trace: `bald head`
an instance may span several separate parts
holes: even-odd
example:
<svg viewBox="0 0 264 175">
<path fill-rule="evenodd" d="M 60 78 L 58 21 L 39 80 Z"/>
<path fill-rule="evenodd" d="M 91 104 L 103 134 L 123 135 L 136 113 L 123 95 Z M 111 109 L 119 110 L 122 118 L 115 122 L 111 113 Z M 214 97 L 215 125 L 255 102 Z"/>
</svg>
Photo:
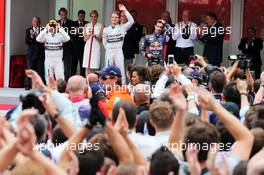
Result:
<svg viewBox="0 0 264 175">
<path fill-rule="evenodd" d="M 75 75 L 75 76 L 70 77 L 68 81 L 67 88 L 67 89 L 69 93 L 71 92 L 73 93 L 83 91 L 83 93 L 86 87 L 86 81 L 83 77 L 79 75 Z"/>
<path fill-rule="evenodd" d="M 98 75 L 94 73 L 91 73 L 87 75 L 87 76 L 89 83 L 89 84 L 94 83 L 99 81 L 99 79 Z"/>
<path fill-rule="evenodd" d="M 149 85 L 143 84 L 138 84 L 133 88 L 133 92 L 134 100 L 135 104 L 138 105 L 146 103 L 150 103 L 151 87 Z"/>
</svg>

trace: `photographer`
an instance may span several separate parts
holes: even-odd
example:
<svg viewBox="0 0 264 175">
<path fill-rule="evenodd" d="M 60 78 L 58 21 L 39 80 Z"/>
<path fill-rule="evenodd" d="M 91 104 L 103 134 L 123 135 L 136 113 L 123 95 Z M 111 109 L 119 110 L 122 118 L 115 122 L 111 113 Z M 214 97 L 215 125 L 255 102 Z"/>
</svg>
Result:
<svg viewBox="0 0 264 175">
<path fill-rule="evenodd" d="M 262 65 L 260 53 L 263 47 L 263 41 L 259 38 L 256 37 L 256 29 L 252 27 L 251 27 L 247 29 L 247 37 L 241 39 L 238 49 L 241 50 L 243 54 L 245 54 L 249 57 L 251 57 L 251 61 L 252 65 L 251 65 L 250 69 L 255 71 L 255 79 L 256 79 L 260 78 L 261 70 L 261 65 Z"/>
</svg>

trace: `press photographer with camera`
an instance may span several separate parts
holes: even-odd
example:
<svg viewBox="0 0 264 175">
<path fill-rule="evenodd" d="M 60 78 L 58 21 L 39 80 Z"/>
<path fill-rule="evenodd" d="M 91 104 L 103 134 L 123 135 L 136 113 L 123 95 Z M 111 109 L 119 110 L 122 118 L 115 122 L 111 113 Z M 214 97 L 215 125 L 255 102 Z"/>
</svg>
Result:
<svg viewBox="0 0 264 175">
<path fill-rule="evenodd" d="M 249 27 L 247 30 L 247 37 L 242 38 L 238 47 L 238 49 L 242 51 L 242 53 L 251 58 L 251 64 L 250 69 L 255 71 L 255 77 L 256 79 L 260 78 L 262 61 L 261 60 L 260 51 L 262 50 L 263 46 L 263 42 L 261 38 L 256 37 L 256 29 L 253 27 Z"/>
</svg>

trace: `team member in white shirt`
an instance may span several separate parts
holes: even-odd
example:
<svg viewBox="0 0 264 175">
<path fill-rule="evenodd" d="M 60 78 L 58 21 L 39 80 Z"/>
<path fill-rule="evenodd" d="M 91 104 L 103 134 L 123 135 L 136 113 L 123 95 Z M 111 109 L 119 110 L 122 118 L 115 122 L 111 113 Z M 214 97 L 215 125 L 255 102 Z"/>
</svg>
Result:
<svg viewBox="0 0 264 175">
<path fill-rule="evenodd" d="M 56 75 L 55 76 L 56 79 L 60 79 L 64 80 L 64 68 L 62 59 L 63 57 L 63 43 L 64 43 L 70 40 L 70 37 L 59 24 L 54 20 L 50 20 L 45 29 L 40 32 L 36 39 L 38 42 L 45 43 L 45 77 L 47 84 L 48 82 L 48 77 Z"/>
<path fill-rule="evenodd" d="M 182 13 L 182 21 L 175 25 L 175 28 L 172 36 L 174 40 L 176 40 L 175 59 L 178 64 L 182 64 L 184 63 L 188 65 L 190 61 L 190 59 L 189 59 L 191 55 L 194 55 L 194 40 L 197 39 L 196 29 L 197 25 L 189 20 L 189 12 L 188 10 L 184 10 Z"/>
<path fill-rule="evenodd" d="M 123 44 L 126 33 L 131 27 L 133 25 L 134 21 L 133 17 L 130 14 L 126 8 L 123 4 L 119 4 L 119 9 L 120 11 L 124 11 L 126 16 L 128 20 L 128 22 L 124 24 L 120 24 L 120 13 L 116 11 L 112 13 L 111 20 L 111 25 L 103 29 L 103 43 L 106 50 L 106 56 L 105 54 L 106 61 L 106 65 L 110 65 L 114 64 L 119 68 L 120 68 L 122 75 L 122 83 L 125 84 L 125 76 L 124 61 L 124 57 L 122 49 Z"/>
</svg>

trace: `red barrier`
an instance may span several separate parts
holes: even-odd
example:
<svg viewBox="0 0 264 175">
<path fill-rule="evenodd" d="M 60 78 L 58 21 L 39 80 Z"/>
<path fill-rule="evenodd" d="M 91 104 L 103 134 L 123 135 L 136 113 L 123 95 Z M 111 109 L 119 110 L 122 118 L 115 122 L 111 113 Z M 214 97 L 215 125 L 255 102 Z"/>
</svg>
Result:
<svg viewBox="0 0 264 175">
<path fill-rule="evenodd" d="M 0 87 L 3 87 L 4 83 L 4 43 L 5 27 L 5 0 L 0 0 Z"/>
<path fill-rule="evenodd" d="M 26 56 L 24 55 L 13 55 L 15 56 L 11 56 L 10 65 L 10 80 L 9 87 L 16 88 L 20 88 L 24 87 L 25 70 L 26 68 Z"/>
</svg>

